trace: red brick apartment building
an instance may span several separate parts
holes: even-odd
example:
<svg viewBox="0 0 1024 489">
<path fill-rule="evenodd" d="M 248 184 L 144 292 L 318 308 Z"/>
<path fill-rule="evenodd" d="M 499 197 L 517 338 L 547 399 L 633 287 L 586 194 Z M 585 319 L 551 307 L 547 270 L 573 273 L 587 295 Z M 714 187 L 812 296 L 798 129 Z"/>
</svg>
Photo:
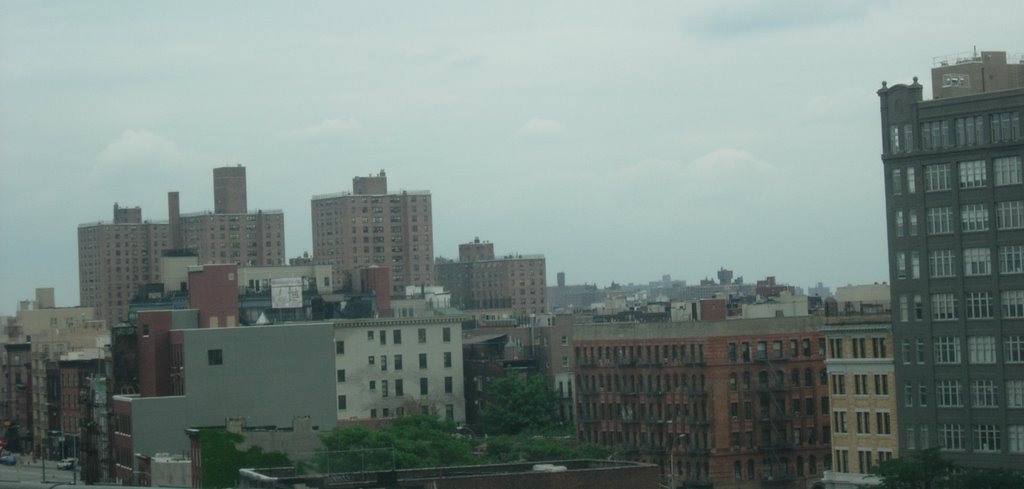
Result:
<svg viewBox="0 0 1024 489">
<path fill-rule="evenodd" d="M 670 487 L 811 488 L 831 464 L 829 452 L 830 430 L 824 339 L 820 331 L 822 317 L 800 317 L 714 321 L 578 324 L 573 331 L 577 392 L 577 426 L 579 439 L 613 448 L 617 457 L 660 465 L 662 476 Z"/>
<path fill-rule="evenodd" d="M 542 314 L 548 311 L 546 276 L 546 258 L 542 255 L 523 255 L 515 254 L 495 256 L 493 242 L 481 242 L 478 237 L 472 242 L 459 244 L 459 261 L 440 261 L 436 264 L 438 283 L 452 293 L 452 305 L 465 310 L 486 309 L 513 309 L 520 318 L 528 318 L 532 314 Z"/>
<path fill-rule="evenodd" d="M 382 170 L 377 176 L 354 177 L 352 192 L 313 196 L 311 200 L 312 228 L 315 264 L 332 265 L 334 284 L 352 286 L 359 269 L 372 266 L 387 267 L 391 271 L 392 296 L 403 296 L 407 285 L 426 286 L 434 285 L 434 271 L 431 194 L 427 191 L 414 191 L 388 192 L 386 175 Z"/>
</svg>

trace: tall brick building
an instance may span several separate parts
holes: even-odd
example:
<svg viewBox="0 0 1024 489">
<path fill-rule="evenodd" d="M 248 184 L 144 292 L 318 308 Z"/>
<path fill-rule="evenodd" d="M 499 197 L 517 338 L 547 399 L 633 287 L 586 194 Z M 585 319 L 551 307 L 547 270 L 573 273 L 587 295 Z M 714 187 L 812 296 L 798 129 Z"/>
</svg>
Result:
<svg viewBox="0 0 1024 489">
<path fill-rule="evenodd" d="M 160 258 L 168 250 L 188 249 L 198 253 L 200 264 L 236 263 L 240 266 L 268 266 L 285 264 L 284 214 L 278 210 L 247 211 L 245 167 L 214 168 L 215 210 L 181 215 L 178 192 L 168 193 L 168 221 L 143 221 L 140 207 L 127 208 L 114 205 L 114 221 L 82 224 L 78 227 L 80 304 L 95 307 L 97 316 L 112 325 L 127 319 L 129 302 L 138 294 L 142 285 L 162 282 Z"/>
<path fill-rule="evenodd" d="M 826 384 L 824 340 L 819 330 L 823 318 L 808 317 L 641 323 L 601 323 L 577 325 L 573 332 L 577 391 L 578 436 L 581 440 L 611 447 L 623 458 L 657 464 L 670 487 L 708 486 L 746 488 L 775 487 L 810 488 L 831 465 L 828 391 Z"/>
<path fill-rule="evenodd" d="M 504 308 L 513 309 L 521 317 L 528 317 L 532 314 L 547 313 L 546 261 L 543 255 L 521 255 L 515 254 L 496 257 L 492 243 L 477 239 L 472 242 L 459 244 L 459 261 L 440 262 L 436 265 L 438 282 L 451 292 L 453 306 L 465 309 L 493 309 Z"/>
<path fill-rule="evenodd" d="M 314 263 L 332 265 L 333 283 L 342 286 L 352 286 L 354 278 L 358 277 L 357 269 L 373 266 L 390 268 L 392 296 L 403 295 L 407 285 L 424 286 L 435 285 L 431 194 L 427 191 L 388 192 L 386 174 L 382 170 L 377 176 L 353 177 L 353 192 L 313 196 L 311 200 Z"/>
</svg>

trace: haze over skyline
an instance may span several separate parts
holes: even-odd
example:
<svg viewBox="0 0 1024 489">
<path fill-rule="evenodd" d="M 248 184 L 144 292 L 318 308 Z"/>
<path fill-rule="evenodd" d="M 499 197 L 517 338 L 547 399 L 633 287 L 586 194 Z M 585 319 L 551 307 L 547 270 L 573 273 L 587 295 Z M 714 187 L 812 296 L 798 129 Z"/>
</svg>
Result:
<svg viewBox="0 0 1024 489">
<path fill-rule="evenodd" d="M 977 49 L 1020 53 L 1020 2 L 1000 1 L 963 5 L 934 2 L 709 1 L 642 4 L 519 2 L 495 5 L 470 2 L 359 4 L 326 2 L 295 5 L 259 2 L 177 3 L 42 3 L 4 1 L 0 10 L 0 314 L 9 314 L 38 287 L 55 286 L 58 306 L 78 305 L 77 225 L 111 218 L 112 204 L 142 207 L 144 219 L 166 220 L 166 192 L 180 191 L 182 212 L 213 210 L 212 167 L 241 164 L 247 167 L 249 207 L 285 211 L 287 257 L 311 251 L 310 196 L 351 190 L 352 177 L 387 170 L 390 189 L 429 190 L 433 195 L 435 256 L 455 258 L 458 244 L 478 238 L 494 242 L 498 253 L 546 254 L 549 286 L 561 270 L 570 284 L 646 283 L 667 274 L 694 284 L 724 265 L 751 282 L 768 274 L 803 288 L 820 281 L 830 286 L 888 281 L 877 88 L 918 78 L 929 95 L 932 57 Z"/>
</svg>

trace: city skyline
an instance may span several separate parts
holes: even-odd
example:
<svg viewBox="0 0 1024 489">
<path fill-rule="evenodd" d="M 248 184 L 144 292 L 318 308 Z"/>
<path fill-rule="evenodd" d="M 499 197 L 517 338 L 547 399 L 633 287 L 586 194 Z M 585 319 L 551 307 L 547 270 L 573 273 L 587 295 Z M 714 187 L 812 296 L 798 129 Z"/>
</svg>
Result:
<svg viewBox="0 0 1024 489">
<path fill-rule="evenodd" d="M 785 5 L 751 2 L 647 5 L 643 10 L 605 4 L 581 12 L 565 4 L 405 6 L 320 5 L 303 11 L 276 5 L 204 5 L 201 16 L 192 7 L 125 4 L 105 11 L 86 5 L 8 3 L 0 23 L 0 245 L 0 314 L 9 314 L 37 287 L 55 286 L 58 306 L 78 305 L 76 235 L 78 224 L 109 219 L 111 205 L 141 206 L 144 220 L 166 220 L 166 192 L 179 191 L 183 213 L 214 209 L 210 169 L 240 163 L 248 168 L 249 209 L 282 209 L 287 216 L 285 258 L 312 252 L 310 197 L 348 190 L 352 177 L 387 170 L 394 190 L 429 190 L 434 198 L 434 255 L 454 258 L 459 245 L 478 236 L 499 244 L 499 253 L 544 253 L 550 283 L 563 271 L 569 283 L 646 283 L 666 274 L 695 283 L 724 265 L 751 282 L 768 274 L 804 288 L 819 281 L 831 286 L 889 281 L 876 91 L 883 79 L 892 84 L 928 77 L 932 57 L 976 49 L 1021 52 L 1014 35 L 1022 7 L 1007 1 L 967 9 L 931 3 L 843 3 L 827 7 L 793 0 Z"/>
</svg>

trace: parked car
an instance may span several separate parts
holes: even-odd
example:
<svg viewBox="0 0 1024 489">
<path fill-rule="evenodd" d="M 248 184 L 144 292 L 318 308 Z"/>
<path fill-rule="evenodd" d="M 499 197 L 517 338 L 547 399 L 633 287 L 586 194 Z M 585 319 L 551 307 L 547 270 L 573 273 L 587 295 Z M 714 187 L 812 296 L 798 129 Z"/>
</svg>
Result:
<svg viewBox="0 0 1024 489">
<path fill-rule="evenodd" d="M 0 464 L 7 465 L 11 466 L 16 465 L 17 461 L 13 454 L 6 454 L 0 457 Z"/>
<path fill-rule="evenodd" d="M 69 470 L 74 469 L 77 464 L 78 458 L 65 458 L 57 462 L 57 469 Z"/>
</svg>

